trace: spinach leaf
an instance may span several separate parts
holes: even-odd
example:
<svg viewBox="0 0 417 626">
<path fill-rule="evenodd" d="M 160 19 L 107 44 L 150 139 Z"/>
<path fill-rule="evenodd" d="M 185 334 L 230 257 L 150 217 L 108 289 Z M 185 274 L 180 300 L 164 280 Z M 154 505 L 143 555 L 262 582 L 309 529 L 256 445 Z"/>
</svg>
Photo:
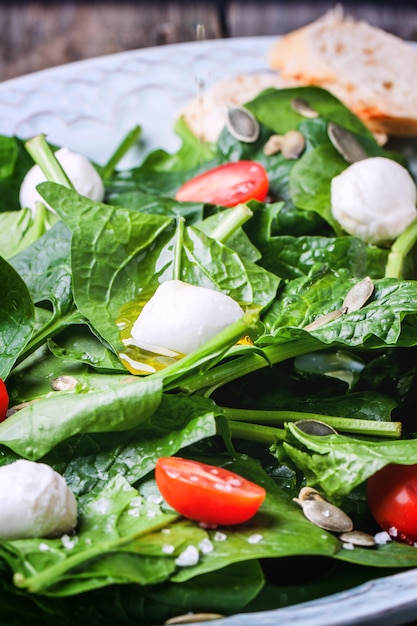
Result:
<svg viewBox="0 0 417 626">
<path fill-rule="evenodd" d="M 122 476 L 132 484 L 136 483 L 154 469 L 158 456 L 171 456 L 194 443 L 213 437 L 216 433 L 216 417 L 219 411 L 212 400 L 196 396 L 191 398 L 175 394 L 163 394 L 159 405 L 149 418 L 141 422 L 138 426 L 128 430 L 115 432 L 86 433 L 67 439 L 57 446 L 43 459 L 63 475 L 75 493 L 81 495 L 107 482 L 111 477 Z"/>
<path fill-rule="evenodd" d="M 26 150 L 23 142 L 20 138 L 0 135 L 0 212 L 9 211 L 15 211 L 20 209 L 19 198 L 19 190 L 24 177 L 27 172 L 33 164 L 33 161 Z"/>
<path fill-rule="evenodd" d="M 34 305 L 28 289 L 24 281 L 8 262 L 0 256 L 0 279 L 2 286 L 0 302 L 0 379 L 6 379 L 13 367 L 18 357 L 32 336 L 34 321 Z"/>
<path fill-rule="evenodd" d="M 9 259 L 28 247 L 31 244 L 44 234 L 50 225 L 50 218 L 51 214 L 41 203 L 33 216 L 31 209 L 23 209 L 19 211 L 8 211 L 0 212 L 0 248 L 5 259 Z"/>
<path fill-rule="evenodd" d="M 389 463 L 398 463 L 409 465 L 417 463 L 417 440 L 386 441 L 368 441 L 340 435 L 331 435 L 324 437 L 314 437 L 301 432 L 296 426 L 289 424 L 288 429 L 301 447 L 284 442 L 283 446 L 286 452 L 293 461 L 305 474 L 310 484 L 318 485 L 332 498 L 341 498 L 349 493 L 356 487 L 365 482 L 368 477 Z"/>
<path fill-rule="evenodd" d="M 39 188 L 73 231 L 71 262 L 72 267 L 74 298 L 78 308 L 98 334 L 118 353 L 122 346 L 116 321 L 123 305 L 143 294 L 151 295 L 161 281 L 172 277 L 174 260 L 175 224 L 172 218 L 146 214 L 92 202 L 56 185 L 46 183 Z M 237 253 L 193 227 L 187 227 L 185 231 L 182 248 L 181 278 L 191 283 L 219 289 L 240 302 L 253 303 L 264 306 L 274 298 L 279 281 L 276 277 L 249 261 L 241 260 Z"/>
<path fill-rule="evenodd" d="M 5 445 L 25 458 L 36 460 L 41 458 L 60 442 L 75 434 L 91 432 L 103 432 L 128 430 L 148 419 L 156 409 L 161 400 L 162 384 L 156 379 L 138 379 L 134 377 L 98 375 L 88 377 L 88 383 L 83 381 L 71 392 L 54 392 L 31 403 L 26 407 L 12 415 L 0 425 L 0 443 Z"/>
<path fill-rule="evenodd" d="M 71 233 L 63 222 L 58 222 L 39 239 L 26 249 L 10 259 L 10 263 L 25 282 L 35 303 L 37 304 L 49 301 L 58 315 L 62 315 L 68 312 L 72 307 L 73 303 L 71 282 L 72 278 L 70 263 L 70 251 Z"/>
<path fill-rule="evenodd" d="M 398 345 L 400 340 L 402 345 L 415 345 L 416 337 L 409 331 L 406 323 L 401 323 L 409 317 L 413 329 L 415 315 L 417 311 L 417 284 L 412 281 L 402 281 L 387 278 L 375 281 L 375 289 L 371 300 L 359 310 L 349 313 L 310 332 L 314 337 L 327 344 L 336 343 L 349 346 L 358 346 L 367 345 L 374 347 L 388 345 Z M 335 310 L 341 307 L 345 296 L 355 282 L 345 270 L 330 272 L 315 280 L 303 279 L 291 281 L 283 290 L 280 299 L 270 308 L 263 320 L 267 329 L 278 337 L 281 331 L 291 326 L 299 328 L 327 312 Z"/>
</svg>

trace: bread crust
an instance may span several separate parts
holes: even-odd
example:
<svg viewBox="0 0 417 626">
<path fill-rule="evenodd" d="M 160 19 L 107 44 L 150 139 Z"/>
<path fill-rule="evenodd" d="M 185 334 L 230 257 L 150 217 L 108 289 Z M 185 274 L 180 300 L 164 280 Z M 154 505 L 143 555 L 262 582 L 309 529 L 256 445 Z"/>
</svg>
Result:
<svg viewBox="0 0 417 626">
<path fill-rule="evenodd" d="M 401 39 L 363 21 L 357 21 L 350 17 L 345 17 L 338 7 L 310 24 L 281 37 L 270 50 L 268 57 L 270 66 L 279 72 L 284 80 L 319 86 L 331 92 L 356 114 L 373 132 L 394 135 L 417 135 L 417 49 Z"/>
</svg>

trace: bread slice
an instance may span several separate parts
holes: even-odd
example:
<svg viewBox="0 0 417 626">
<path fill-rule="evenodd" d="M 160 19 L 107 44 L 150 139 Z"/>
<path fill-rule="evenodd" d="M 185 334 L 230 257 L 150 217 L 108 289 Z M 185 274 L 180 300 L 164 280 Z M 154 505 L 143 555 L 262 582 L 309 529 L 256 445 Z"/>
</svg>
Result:
<svg viewBox="0 0 417 626">
<path fill-rule="evenodd" d="M 355 113 L 373 132 L 394 135 L 417 135 L 417 48 L 396 36 L 362 21 L 344 16 L 342 8 L 336 7 L 314 22 L 281 37 L 269 50 L 269 63 L 272 68 L 279 71 L 283 80 L 292 80 L 307 85 L 317 85 L 331 92 Z"/>
</svg>

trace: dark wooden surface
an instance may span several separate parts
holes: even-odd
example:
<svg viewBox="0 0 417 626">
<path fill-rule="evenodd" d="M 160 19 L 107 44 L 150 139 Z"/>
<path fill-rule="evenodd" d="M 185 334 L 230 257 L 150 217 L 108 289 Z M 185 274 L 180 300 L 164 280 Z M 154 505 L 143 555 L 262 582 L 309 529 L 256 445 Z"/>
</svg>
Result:
<svg viewBox="0 0 417 626">
<path fill-rule="evenodd" d="M 204 24 L 206 39 L 232 37 L 282 34 L 310 22 L 335 5 L 334 1 L 254 0 L 181 1 L 143 0 L 52 0 L 46 1 L 20 0 L 0 1 L 0 81 L 65 63 L 127 50 L 195 40 L 197 24 Z M 349 0 L 341 3 L 347 13 L 366 20 L 406 39 L 417 41 L 417 0 L 390 2 L 385 1 L 361 2 Z"/>
</svg>

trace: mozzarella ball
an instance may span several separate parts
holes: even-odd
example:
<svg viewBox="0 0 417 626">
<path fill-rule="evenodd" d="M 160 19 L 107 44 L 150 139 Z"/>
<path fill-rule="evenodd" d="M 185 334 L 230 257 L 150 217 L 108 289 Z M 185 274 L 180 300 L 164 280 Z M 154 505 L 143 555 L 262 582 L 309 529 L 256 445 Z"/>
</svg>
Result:
<svg viewBox="0 0 417 626">
<path fill-rule="evenodd" d="M 373 157 L 356 162 L 351 165 L 339 175 L 333 178 L 331 185 L 331 202 L 332 214 L 346 232 L 356 236 L 368 243 L 378 244 L 394 240 L 417 217 L 416 202 L 416 186 L 409 172 L 397 162 L 384 157 Z"/>
<path fill-rule="evenodd" d="M 134 343 L 140 347 L 156 351 L 161 348 L 183 354 L 187 354 L 195 350 L 243 315 L 243 311 L 239 304 L 230 297 L 215 290 L 193 285 L 177 280 L 171 280 L 163 283 L 158 287 L 154 295 L 146 304 L 133 326 L 131 333 Z"/>
<path fill-rule="evenodd" d="M 63 477 L 46 464 L 34 462 L 22 459 L 0 467 L 0 538 L 8 540 L 27 538 L 46 537 L 59 537 L 73 530 L 77 522 L 77 505 L 75 497 Z"/>
<path fill-rule="evenodd" d="M 78 193 L 95 201 L 102 201 L 104 197 L 104 186 L 101 178 L 96 170 L 89 160 L 83 155 L 72 151 L 67 148 L 61 148 L 54 153 L 59 162 Z M 20 190 L 19 196 L 19 200 L 21 208 L 30 208 L 34 214 L 36 208 L 36 202 L 45 202 L 36 189 L 37 185 L 47 180 L 39 165 L 34 165 L 27 173 L 23 180 Z"/>
</svg>

